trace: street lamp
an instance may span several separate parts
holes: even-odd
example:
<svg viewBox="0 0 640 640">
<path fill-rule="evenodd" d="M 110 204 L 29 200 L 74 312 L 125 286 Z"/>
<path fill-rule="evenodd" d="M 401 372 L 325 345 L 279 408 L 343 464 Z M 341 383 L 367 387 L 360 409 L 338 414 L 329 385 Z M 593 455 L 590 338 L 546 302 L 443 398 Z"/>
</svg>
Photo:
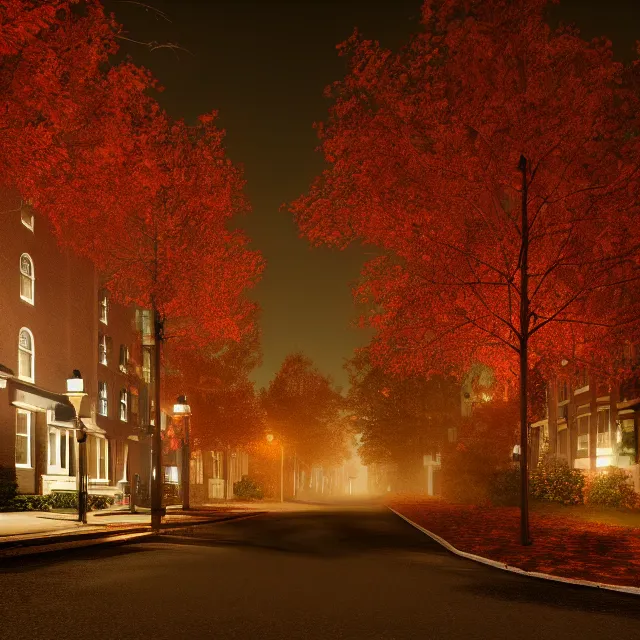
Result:
<svg viewBox="0 0 640 640">
<path fill-rule="evenodd" d="M 78 521 L 87 524 L 87 498 L 86 445 L 87 435 L 83 428 L 79 416 L 82 400 L 87 395 L 84 391 L 84 383 L 79 370 L 74 370 L 72 378 L 67 379 L 66 384 L 67 390 L 65 394 L 74 408 L 75 415 L 76 437 L 79 446 L 78 451 Z"/>
<path fill-rule="evenodd" d="M 284 501 L 284 448 L 281 437 L 279 441 L 281 452 L 280 477 L 280 502 L 283 503 Z M 273 442 L 274 436 L 271 432 L 265 437 L 269 443 Z"/>
<path fill-rule="evenodd" d="M 190 452 L 189 429 L 189 421 L 191 414 L 190 406 L 187 403 L 187 399 L 185 395 L 179 395 L 173 407 L 173 414 L 175 418 L 182 418 L 184 422 L 183 425 L 184 433 L 182 445 L 182 480 L 183 502 L 183 510 L 190 510 Z"/>
</svg>

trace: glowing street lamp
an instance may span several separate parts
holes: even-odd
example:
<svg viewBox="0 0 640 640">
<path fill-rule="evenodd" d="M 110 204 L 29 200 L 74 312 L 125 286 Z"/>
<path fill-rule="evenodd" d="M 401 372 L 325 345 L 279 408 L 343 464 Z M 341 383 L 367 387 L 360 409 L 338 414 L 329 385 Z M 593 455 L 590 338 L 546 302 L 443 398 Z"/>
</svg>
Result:
<svg viewBox="0 0 640 640">
<path fill-rule="evenodd" d="M 279 441 L 281 452 L 280 478 L 280 502 L 283 503 L 284 501 L 284 448 L 281 437 Z M 270 433 L 266 435 L 266 438 L 269 443 L 273 442 L 275 438 L 274 434 Z"/>
<path fill-rule="evenodd" d="M 190 510 L 190 454 L 189 425 L 191 413 L 190 407 L 187 403 L 187 399 L 185 395 L 179 395 L 173 407 L 173 414 L 174 418 L 182 418 L 184 422 L 183 428 L 184 432 L 182 447 L 182 480 L 183 502 L 183 510 Z"/>
<path fill-rule="evenodd" d="M 74 370 L 72 378 L 67 379 L 66 386 L 67 390 L 65 394 L 74 408 L 75 415 L 76 437 L 78 444 L 78 521 L 87 524 L 87 482 L 86 445 L 87 435 L 81 423 L 79 416 L 82 400 L 87 395 L 84 391 L 84 383 L 79 370 Z"/>
</svg>

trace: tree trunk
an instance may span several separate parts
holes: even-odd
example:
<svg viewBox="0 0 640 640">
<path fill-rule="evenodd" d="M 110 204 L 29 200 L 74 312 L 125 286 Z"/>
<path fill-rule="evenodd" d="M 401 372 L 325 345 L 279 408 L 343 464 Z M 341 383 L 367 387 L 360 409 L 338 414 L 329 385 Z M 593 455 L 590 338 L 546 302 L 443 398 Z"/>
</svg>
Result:
<svg viewBox="0 0 640 640">
<path fill-rule="evenodd" d="M 159 529 L 164 511 L 162 505 L 162 488 L 163 484 L 162 461 L 161 416 L 161 381 L 160 377 L 161 365 L 161 346 L 163 338 L 163 323 L 154 302 L 153 307 L 155 348 L 154 357 L 155 376 L 154 381 L 154 421 L 152 439 L 152 476 L 151 499 L 151 520 L 153 529 Z"/>
<path fill-rule="evenodd" d="M 529 237 L 527 202 L 527 159 L 521 154 L 519 168 L 522 172 L 522 191 L 521 250 L 520 273 L 521 277 L 520 286 L 520 342 L 519 346 L 520 382 L 520 499 L 521 521 L 521 545 L 530 545 L 528 490 L 528 350 L 529 324 L 528 273 L 528 259 Z"/>
</svg>

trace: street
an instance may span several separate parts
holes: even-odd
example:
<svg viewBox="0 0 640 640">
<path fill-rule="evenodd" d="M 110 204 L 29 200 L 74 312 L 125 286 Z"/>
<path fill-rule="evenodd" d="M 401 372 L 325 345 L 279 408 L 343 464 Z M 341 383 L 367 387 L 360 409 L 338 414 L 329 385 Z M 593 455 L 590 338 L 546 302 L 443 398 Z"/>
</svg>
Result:
<svg viewBox="0 0 640 640">
<path fill-rule="evenodd" d="M 344 505 L 334 506 L 301 506 L 299 511 L 283 511 L 224 523 L 191 527 L 146 543 L 35 557 L 3 565 L 0 569 L 2 592 L 0 636 L 4 639 L 102 638 L 119 639 L 233 638 L 280 639 L 373 638 L 532 639 L 640 637 L 640 607 L 637 597 L 528 579 L 461 559 L 447 552 L 382 506 L 374 504 Z"/>
</svg>

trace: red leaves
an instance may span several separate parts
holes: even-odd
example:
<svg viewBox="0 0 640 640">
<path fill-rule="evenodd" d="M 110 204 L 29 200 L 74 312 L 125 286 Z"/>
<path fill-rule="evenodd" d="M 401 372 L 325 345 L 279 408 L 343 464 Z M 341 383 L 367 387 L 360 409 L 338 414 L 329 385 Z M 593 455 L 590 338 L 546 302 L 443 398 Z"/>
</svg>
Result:
<svg viewBox="0 0 640 640">
<path fill-rule="evenodd" d="M 563 577 L 629 586 L 640 587 L 640 528 L 607 525 L 600 522 L 580 520 L 578 515 L 574 515 L 571 507 L 537 512 L 531 514 L 532 547 L 523 547 L 519 544 L 518 533 L 519 512 L 517 508 L 501 507 L 479 507 L 449 504 L 442 501 L 407 497 L 391 501 L 391 506 L 418 524 L 442 537 L 459 550 L 479 555 L 530 571 L 537 571 Z"/>
<path fill-rule="evenodd" d="M 637 324 L 637 277 L 632 268 L 638 259 L 636 194 L 638 190 L 638 141 L 628 135 L 636 126 L 637 98 L 626 81 L 626 71 L 614 61 L 606 41 L 586 42 L 569 29 L 552 32 L 543 20 L 544 0 L 505 3 L 499 0 L 428 2 L 424 6 L 425 30 L 397 55 L 354 36 L 342 47 L 350 55 L 349 74 L 329 90 L 334 102 L 321 134 L 321 148 L 330 166 L 291 207 L 302 232 L 313 242 L 342 248 L 355 239 L 380 247 L 389 258 L 367 267 L 355 296 L 375 310 L 365 321 L 376 329 L 371 357 L 395 370 L 418 371 L 455 365 L 462 371 L 477 359 L 492 365 L 501 378 L 510 378 L 522 335 L 529 336 L 533 362 L 555 366 L 564 350 L 582 342 L 593 359 L 607 359 L 611 345 L 607 338 L 616 326 Z M 520 216 L 522 177 L 517 167 L 521 153 L 528 159 L 529 259 L 529 313 L 523 325 L 520 318 L 520 267 L 523 245 Z"/>
</svg>

